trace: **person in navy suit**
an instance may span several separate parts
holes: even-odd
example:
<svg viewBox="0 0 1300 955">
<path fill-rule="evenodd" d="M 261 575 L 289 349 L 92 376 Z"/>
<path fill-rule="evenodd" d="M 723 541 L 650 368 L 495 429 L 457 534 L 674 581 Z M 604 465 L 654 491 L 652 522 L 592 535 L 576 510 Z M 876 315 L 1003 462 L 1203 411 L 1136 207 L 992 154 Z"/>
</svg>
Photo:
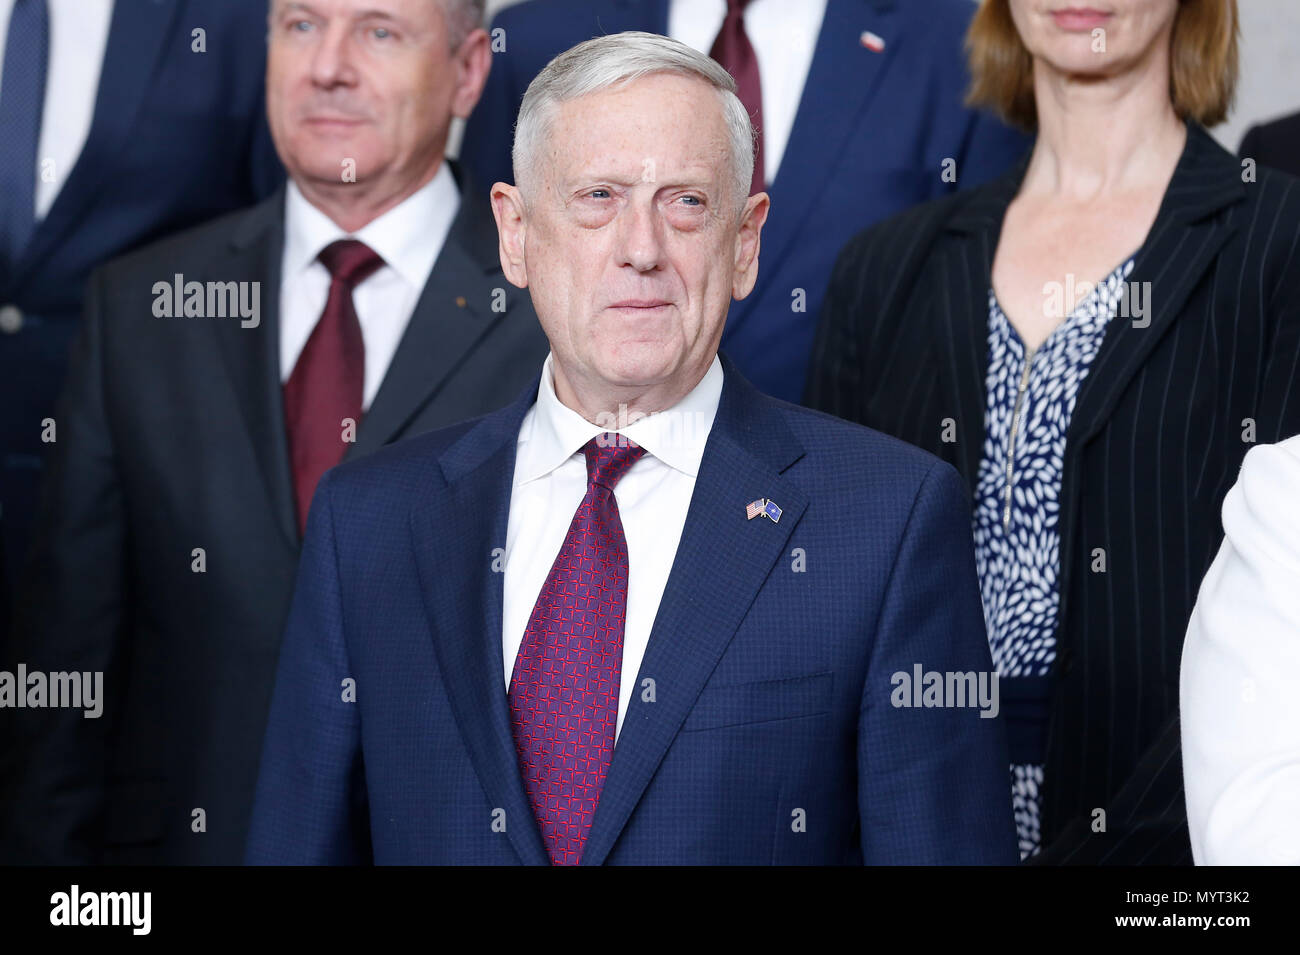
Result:
<svg viewBox="0 0 1300 955">
<path fill-rule="evenodd" d="M 34 527 L 37 491 L 49 448 L 59 439 L 55 408 L 80 318 L 88 275 L 105 261 L 165 235 L 264 199 L 280 186 L 285 175 L 269 136 L 264 107 L 267 0 L 153 0 L 13 0 L 0 6 L 0 49 L 4 49 L 0 96 L 0 298 L 0 637 L 8 626 L 10 598 Z"/>
<path fill-rule="evenodd" d="M 513 123 L 528 83 L 554 55 L 592 36 L 637 29 L 667 35 L 719 58 L 741 79 L 741 97 L 759 128 L 760 160 L 754 191 L 768 190 L 773 203 L 765 233 L 765 268 L 751 296 L 732 305 L 721 344 L 749 380 L 770 395 L 797 402 L 803 392 L 816 324 L 833 264 L 841 248 L 860 230 L 920 202 L 991 180 L 1013 165 L 1028 146 L 1028 138 L 988 113 L 962 106 L 968 79 L 961 43 L 975 6 L 970 0 L 752 0 L 743 3 L 703 0 L 532 0 L 503 9 L 493 21 L 494 65 L 482 100 L 468 122 L 459 157 L 481 182 L 512 181 L 510 152 Z M 745 78 L 749 69 L 754 91 L 747 96 Z"/>
<path fill-rule="evenodd" d="M 1013 864 L 1017 856 L 1006 779 L 1007 750 L 978 593 L 966 495 L 953 467 L 879 433 L 761 394 L 718 349 L 729 301 L 754 290 L 768 195 L 748 195 L 753 163 L 750 123 L 728 72 L 688 46 L 656 34 L 630 32 L 590 40 L 556 58 L 528 88 L 513 148 L 518 187 L 499 182 L 491 192 L 506 279 L 528 289 L 552 349 L 534 383 L 503 411 L 405 441 L 325 473 L 313 502 L 271 706 L 245 859 L 254 864 Z"/>
</svg>

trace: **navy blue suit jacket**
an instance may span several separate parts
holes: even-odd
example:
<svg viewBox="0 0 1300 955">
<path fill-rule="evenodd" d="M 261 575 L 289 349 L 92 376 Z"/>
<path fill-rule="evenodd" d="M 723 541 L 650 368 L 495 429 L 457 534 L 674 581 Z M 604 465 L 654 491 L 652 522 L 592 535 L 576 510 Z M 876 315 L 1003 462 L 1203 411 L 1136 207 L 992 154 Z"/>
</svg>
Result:
<svg viewBox="0 0 1300 955">
<path fill-rule="evenodd" d="M 676 555 L 584 851 L 583 864 L 1015 863 L 1016 857 L 1003 726 L 972 708 L 902 708 L 891 705 L 895 672 L 992 670 L 974 568 L 967 494 L 953 467 L 876 431 L 763 396 L 724 358 L 724 387 Z M 314 498 L 265 741 L 247 853 L 250 863 L 544 864 L 548 861 L 521 779 L 510 728 L 501 654 L 503 577 L 498 561 L 506 536 L 518 427 L 537 394 L 533 384 L 513 405 L 491 415 L 402 442 L 327 473 Z M 783 508 L 779 521 L 746 518 L 745 505 L 761 495 Z"/>
<path fill-rule="evenodd" d="M 841 248 L 859 231 L 915 204 L 990 180 L 1009 168 L 1026 149 L 1029 140 L 987 115 L 962 106 L 968 79 L 961 42 L 975 5 L 969 0 L 829 0 L 792 131 L 775 181 L 768 185 L 772 211 L 763 231 L 759 280 L 749 297 L 732 305 L 721 345 L 759 390 L 793 402 L 802 395 L 815 328 L 831 270 Z M 667 34 L 669 0 L 531 0 L 503 10 L 493 22 L 507 46 L 495 55 L 485 92 L 468 123 L 459 158 L 480 183 L 513 182 L 510 157 L 514 122 L 527 85 L 552 57 L 593 36 L 635 30 Z M 868 30 L 886 40 L 883 52 L 872 52 L 859 39 Z M 955 181 L 944 181 L 944 163 L 955 161 Z"/>
<path fill-rule="evenodd" d="M 274 192 L 285 176 L 269 136 L 264 107 L 267 0 L 122 0 L 114 6 L 92 121 L 84 147 L 45 218 L 41 220 L 19 260 L 8 267 L 0 260 L 0 306 L 15 306 L 23 315 L 17 330 L 0 330 L 0 612 L 0 634 L 6 622 L 5 595 L 13 583 L 31 532 L 38 480 L 48 446 L 42 443 L 42 419 L 53 415 L 81 314 L 89 272 L 108 260 L 165 235 L 252 204 Z M 196 27 L 204 30 L 205 53 L 194 51 Z"/>
</svg>

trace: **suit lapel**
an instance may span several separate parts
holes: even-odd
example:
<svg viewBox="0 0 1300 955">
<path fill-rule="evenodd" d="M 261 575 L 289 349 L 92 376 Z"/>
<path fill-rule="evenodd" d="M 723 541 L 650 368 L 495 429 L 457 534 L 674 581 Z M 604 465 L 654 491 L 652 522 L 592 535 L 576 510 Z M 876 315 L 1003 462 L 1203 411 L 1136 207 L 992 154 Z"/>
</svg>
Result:
<svg viewBox="0 0 1300 955">
<path fill-rule="evenodd" d="M 397 437 L 476 343 L 510 313 L 492 311 L 493 290 L 503 282 L 497 257 L 494 225 L 480 205 L 466 196 L 382 384 L 346 457 L 368 453 Z M 253 208 L 232 237 L 228 257 L 212 266 L 210 278 L 222 281 L 234 279 L 260 282 L 262 318 L 258 328 L 242 328 L 238 322 L 212 323 L 224 364 L 232 380 L 278 523 L 293 548 L 300 544 L 285 430 L 279 362 L 279 304 L 285 192 L 282 187 L 274 196 Z"/>
<path fill-rule="evenodd" d="M 1076 547 L 1071 544 L 1080 497 L 1079 476 L 1082 448 L 1102 431 L 1114 412 L 1122 396 L 1161 339 L 1177 321 L 1191 293 L 1237 228 L 1236 223 L 1226 223 L 1216 214 L 1245 196 L 1238 160 L 1220 147 L 1199 124 L 1188 122 L 1188 138 L 1147 239 L 1138 254 L 1128 280 L 1129 288 L 1140 290 L 1149 282 L 1148 291 L 1138 291 L 1147 311 L 1142 317 L 1114 315 L 1078 394 L 1067 437 L 1066 473 L 1062 477 L 1060 522 L 1061 536 L 1060 603 L 1057 620 L 1065 620 Z"/>
<path fill-rule="evenodd" d="M 232 382 L 276 520 L 295 553 L 300 544 L 287 446 L 280 379 L 278 334 L 280 274 L 284 240 L 283 230 L 284 188 L 249 211 L 232 236 L 225 259 L 214 261 L 206 278 L 218 281 L 248 281 L 258 283 L 261 312 L 259 326 L 244 328 L 239 321 L 215 321 L 206 323 L 217 339 L 218 349 Z"/>
<path fill-rule="evenodd" d="M 808 503 L 805 493 L 781 474 L 804 454 L 771 400 L 757 393 L 723 356 L 724 390 L 706 447 L 682 536 L 637 679 L 653 677 L 658 688 L 657 701 L 645 716 L 626 717 L 583 856 L 583 864 L 603 863 L 701 690 L 788 541 Z M 537 379 L 512 405 L 479 421 L 439 459 L 448 487 L 422 499 L 411 514 L 412 540 L 424 603 L 443 680 L 460 732 L 491 805 L 505 809 L 508 835 L 521 860 L 532 865 L 550 863 L 521 778 L 512 733 L 501 658 L 503 574 L 493 568 L 494 550 L 505 547 L 518 429 L 536 396 Z M 770 497 L 784 509 L 779 523 L 745 519 L 745 505 L 758 496 Z M 716 583 L 718 567 L 728 567 L 728 586 L 720 593 Z M 447 572 L 448 557 L 458 560 L 455 572 Z"/>
<path fill-rule="evenodd" d="M 1109 324 L 1103 342 L 1080 389 L 1070 428 L 1070 443 L 1084 444 L 1101 430 L 1124 391 L 1161 338 L 1178 317 L 1192 290 L 1236 229 L 1235 223 L 1225 225 L 1214 214 L 1246 196 L 1236 159 L 1218 146 L 1198 124 L 1188 123 L 1188 141 L 1176 167 L 1151 230 L 1138 255 L 1129 278 L 1130 288 L 1150 281 L 1150 295 L 1142 294 L 1142 302 L 1149 310 L 1141 320 L 1116 316 Z"/>
<path fill-rule="evenodd" d="M 625 719 L 582 856 L 583 866 L 603 863 L 702 689 L 786 545 L 807 504 L 807 496 L 782 473 L 804 454 L 773 402 L 756 392 L 724 357 L 724 387 L 715 422 L 708 439 L 681 538 L 636 683 L 653 678 L 657 690 L 654 705 L 639 705 L 637 690 Z M 779 523 L 746 519 L 745 506 L 759 496 L 774 499 L 783 510 Z M 719 587 L 720 571 L 727 585 Z"/>
<path fill-rule="evenodd" d="M 483 419 L 441 456 L 440 463 L 448 487 L 425 496 L 411 515 L 412 542 L 426 612 L 442 677 L 462 737 L 491 807 L 505 809 L 506 832 L 520 859 L 527 864 L 550 864 L 521 777 L 511 729 L 502 658 L 502 618 L 503 580 L 497 548 L 505 548 L 518 430 L 524 416 L 536 399 L 537 380 L 510 406 Z"/>
<path fill-rule="evenodd" d="M 119 2 L 114 5 L 94 113 L 85 145 L 48 213 L 37 229 L 15 271 L 15 276 L 28 275 L 59 241 L 67 230 L 80 223 L 85 206 L 100 197 L 108 186 L 103 179 L 117 166 L 108 159 L 120 153 L 142 105 L 146 100 L 151 81 L 171 42 L 181 42 L 168 35 L 181 5 L 179 0 L 155 0 L 151 2 Z"/>
<path fill-rule="evenodd" d="M 895 56 L 902 39 L 897 35 L 903 21 L 897 14 L 894 0 L 829 0 L 796 116 L 775 180 L 768 185 L 772 203 L 769 220 L 764 229 L 760 260 L 778 263 L 815 206 L 818 195 L 831 184 L 827 168 L 839 159 L 843 142 L 859 125 L 859 119 L 890 59 Z M 727 334 L 761 301 L 765 277 L 769 282 L 777 273 L 776 268 L 760 269 L 760 285 L 746 299 L 732 303 Z M 881 54 L 864 48 L 859 38 L 868 29 L 890 40 Z"/>
<path fill-rule="evenodd" d="M 510 313 L 493 309 L 494 290 L 507 286 L 500 268 L 495 224 L 484 197 L 476 190 L 462 188 L 461 205 L 379 389 L 360 425 L 356 443 L 348 449 L 348 458 L 366 454 L 398 437 L 461 363 L 465 355 Z"/>
<path fill-rule="evenodd" d="M 963 476 L 972 495 L 975 491 L 983 445 L 987 363 L 988 292 L 991 282 L 991 268 L 1006 210 L 1019 188 L 1028 164 L 1029 152 L 1016 167 L 997 180 L 969 194 L 947 222 L 947 229 L 962 236 L 960 240 L 943 244 L 935 268 L 934 294 L 939 297 L 930 310 L 937 324 L 931 339 L 936 355 L 940 382 L 947 399 L 943 407 L 953 409 L 958 437 L 955 458 L 949 458 Z M 912 281 L 896 283 L 902 291 L 910 290 Z"/>
</svg>

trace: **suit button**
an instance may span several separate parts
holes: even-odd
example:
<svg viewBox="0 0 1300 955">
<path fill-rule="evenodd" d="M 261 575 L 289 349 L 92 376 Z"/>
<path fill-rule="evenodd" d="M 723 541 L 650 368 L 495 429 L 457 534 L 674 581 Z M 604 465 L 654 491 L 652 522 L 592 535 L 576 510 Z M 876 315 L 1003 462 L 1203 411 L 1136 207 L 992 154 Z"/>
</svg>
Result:
<svg viewBox="0 0 1300 955">
<path fill-rule="evenodd" d="M 23 314 L 18 307 L 11 305 L 0 306 L 0 332 L 7 334 L 14 334 L 21 329 L 23 322 Z"/>
</svg>

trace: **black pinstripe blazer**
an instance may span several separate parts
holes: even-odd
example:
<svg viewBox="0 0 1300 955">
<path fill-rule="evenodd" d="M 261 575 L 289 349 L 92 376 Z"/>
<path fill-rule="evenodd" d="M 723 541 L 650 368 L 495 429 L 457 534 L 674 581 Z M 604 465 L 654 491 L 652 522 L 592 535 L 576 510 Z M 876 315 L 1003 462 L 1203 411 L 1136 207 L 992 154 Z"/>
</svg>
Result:
<svg viewBox="0 0 1300 955">
<path fill-rule="evenodd" d="M 1190 863 L 1176 717 L 1180 651 L 1199 583 L 1220 543 L 1220 506 L 1252 442 L 1272 442 L 1300 431 L 1300 180 L 1261 167 L 1255 182 L 1244 182 L 1241 165 L 1197 124 L 1189 124 L 1189 138 L 1129 281 L 1152 283 L 1145 318 L 1113 318 L 1078 396 L 1068 432 L 1060 501 L 1060 608 L 1043 806 L 1043 851 L 1035 862 Z M 809 371 L 805 403 L 908 440 L 956 465 L 974 496 L 984 433 L 988 292 L 1001 223 L 1024 175 L 1027 159 L 994 183 L 914 208 L 859 235 L 844 249 L 834 270 Z"/>
</svg>

